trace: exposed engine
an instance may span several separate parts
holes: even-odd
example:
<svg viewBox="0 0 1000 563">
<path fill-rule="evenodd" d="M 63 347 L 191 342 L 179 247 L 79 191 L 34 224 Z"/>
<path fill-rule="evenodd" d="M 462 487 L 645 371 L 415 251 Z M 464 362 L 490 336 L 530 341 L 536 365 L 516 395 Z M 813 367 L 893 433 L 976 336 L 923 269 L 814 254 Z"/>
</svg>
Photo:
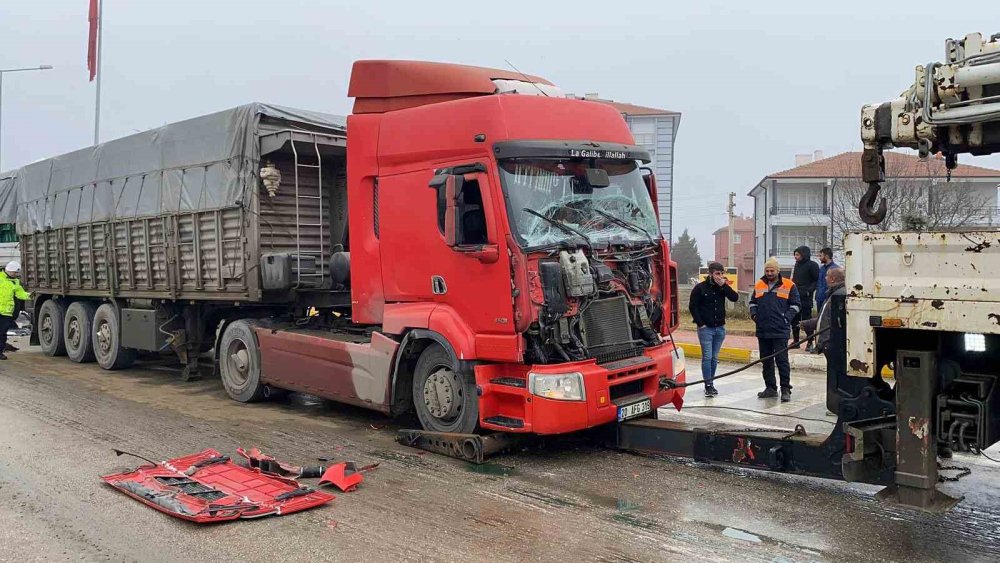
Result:
<svg viewBox="0 0 1000 563">
<path fill-rule="evenodd" d="M 656 249 L 595 252 L 589 259 L 582 249 L 572 251 L 562 250 L 555 254 L 537 261 L 537 271 L 532 272 L 532 300 L 538 308 L 537 320 L 528 328 L 528 361 L 535 363 L 553 363 L 594 359 L 603 364 L 641 355 L 646 347 L 661 343 L 657 329 L 663 318 L 663 295 L 656 287 Z"/>
</svg>

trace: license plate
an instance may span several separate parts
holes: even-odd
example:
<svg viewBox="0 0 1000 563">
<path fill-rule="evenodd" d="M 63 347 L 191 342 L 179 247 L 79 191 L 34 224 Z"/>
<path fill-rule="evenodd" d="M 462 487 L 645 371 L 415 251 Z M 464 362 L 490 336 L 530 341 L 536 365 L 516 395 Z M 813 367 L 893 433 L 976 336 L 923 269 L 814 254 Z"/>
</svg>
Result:
<svg viewBox="0 0 1000 563">
<path fill-rule="evenodd" d="M 618 421 L 622 421 L 640 416 L 651 411 L 651 399 L 644 399 L 642 401 L 619 407 L 618 412 Z"/>
</svg>

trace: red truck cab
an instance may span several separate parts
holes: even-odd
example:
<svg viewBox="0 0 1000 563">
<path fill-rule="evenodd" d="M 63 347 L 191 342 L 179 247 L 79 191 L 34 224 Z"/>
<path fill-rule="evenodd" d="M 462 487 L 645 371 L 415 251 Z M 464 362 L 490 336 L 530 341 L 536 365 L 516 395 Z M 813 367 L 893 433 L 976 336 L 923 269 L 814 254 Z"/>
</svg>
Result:
<svg viewBox="0 0 1000 563">
<path fill-rule="evenodd" d="M 683 380 L 683 355 L 664 337 L 676 324 L 676 302 L 668 247 L 658 231 L 653 178 L 642 169 L 650 154 L 636 145 L 622 116 L 610 105 L 563 97 L 544 79 L 494 69 L 408 61 L 358 61 L 353 70 L 349 94 L 357 100 L 347 126 L 351 313 L 353 323 L 375 326 L 394 343 L 386 400 L 389 405 L 413 405 L 426 430 L 466 433 L 479 429 L 550 434 L 569 432 L 650 413 L 675 398 L 664 379 Z"/>
</svg>

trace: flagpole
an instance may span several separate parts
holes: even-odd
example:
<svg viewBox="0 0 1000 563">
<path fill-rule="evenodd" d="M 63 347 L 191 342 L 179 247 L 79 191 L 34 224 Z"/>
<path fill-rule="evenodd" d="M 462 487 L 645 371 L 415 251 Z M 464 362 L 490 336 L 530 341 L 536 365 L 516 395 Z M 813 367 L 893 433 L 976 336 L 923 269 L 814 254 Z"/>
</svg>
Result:
<svg viewBox="0 0 1000 563">
<path fill-rule="evenodd" d="M 101 101 L 101 81 L 102 77 L 101 64 L 103 57 L 103 42 L 102 38 L 103 24 L 103 0 L 99 0 L 97 26 L 97 50 L 96 65 L 97 69 L 96 76 L 96 91 L 95 114 L 94 145 L 99 144 L 100 119 Z"/>
</svg>

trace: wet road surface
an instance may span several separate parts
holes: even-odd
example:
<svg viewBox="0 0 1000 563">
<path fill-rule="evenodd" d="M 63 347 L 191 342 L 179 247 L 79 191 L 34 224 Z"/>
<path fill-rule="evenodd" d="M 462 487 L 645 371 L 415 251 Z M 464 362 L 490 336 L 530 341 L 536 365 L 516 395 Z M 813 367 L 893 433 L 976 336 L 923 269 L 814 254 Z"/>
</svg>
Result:
<svg viewBox="0 0 1000 563">
<path fill-rule="evenodd" d="M 139 561 L 429 560 L 642 561 L 995 561 L 1000 548 L 1000 467 L 982 459 L 955 460 L 973 468 L 972 475 L 944 489 L 968 498 L 947 516 L 926 515 L 881 504 L 873 498 L 874 487 L 707 466 L 679 459 L 660 459 L 609 451 L 576 439 L 550 440 L 528 450 L 502 455 L 481 468 L 395 444 L 394 431 L 406 422 L 294 394 L 272 403 L 242 405 L 228 400 L 217 379 L 182 384 L 172 369 L 149 365 L 115 373 L 44 356 L 35 348 L 13 353 L 0 369 L 0 561 L 98 560 Z M 212 447 L 232 456 L 237 446 L 255 446 L 285 461 L 310 465 L 320 456 L 381 464 L 358 491 L 340 495 L 329 505 L 293 515 L 202 527 L 169 518 L 103 485 L 96 477 L 136 466 L 138 460 L 114 457 L 112 447 L 162 460 Z M 756 400 L 760 374 L 751 372 L 717 382 L 721 394 L 712 405 L 768 410 L 769 416 L 721 409 L 689 409 L 689 416 L 735 425 L 793 427 L 795 420 L 771 416 L 776 413 L 816 418 L 803 424 L 811 431 L 826 431 L 821 374 L 795 374 L 794 402 L 784 405 Z M 692 392 L 688 405 L 709 403 Z"/>
</svg>

